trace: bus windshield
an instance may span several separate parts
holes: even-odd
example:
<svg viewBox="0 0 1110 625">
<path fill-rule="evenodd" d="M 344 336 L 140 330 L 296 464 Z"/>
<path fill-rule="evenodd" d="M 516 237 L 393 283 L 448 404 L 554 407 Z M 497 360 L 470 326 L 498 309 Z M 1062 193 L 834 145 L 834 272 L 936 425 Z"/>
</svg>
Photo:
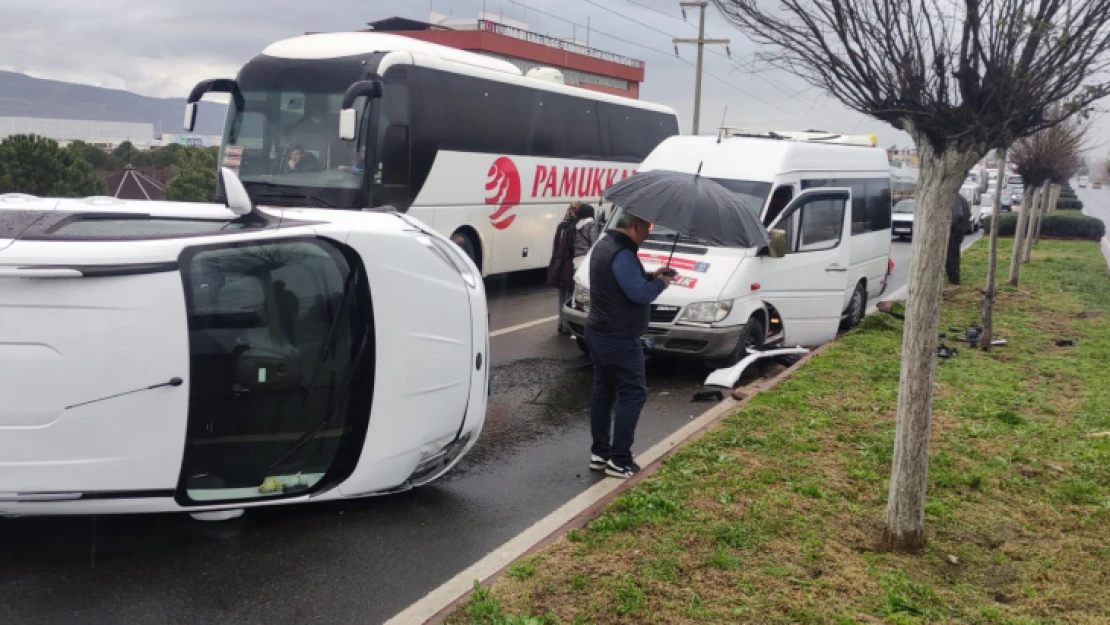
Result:
<svg viewBox="0 0 1110 625">
<path fill-rule="evenodd" d="M 251 63 L 239 74 L 238 83 L 242 98 L 240 107 L 233 101 L 229 108 L 224 132 L 221 165 L 237 167 L 240 179 L 256 201 L 286 205 L 304 205 L 306 200 L 321 206 L 350 206 L 361 204 L 366 148 L 364 141 L 342 141 L 338 135 L 338 121 L 343 95 L 347 88 L 363 77 L 358 70 L 334 66 L 294 67 Z M 360 122 L 364 119 L 365 97 L 355 103 Z"/>
</svg>

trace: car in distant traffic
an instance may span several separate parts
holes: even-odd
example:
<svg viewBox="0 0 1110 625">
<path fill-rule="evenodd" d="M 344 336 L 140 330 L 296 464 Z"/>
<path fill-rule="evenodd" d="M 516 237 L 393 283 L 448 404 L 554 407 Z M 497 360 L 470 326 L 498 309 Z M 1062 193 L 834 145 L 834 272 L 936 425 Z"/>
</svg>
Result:
<svg viewBox="0 0 1110 625">
<path fill-rule="evenodd" d="M 1078 184 L 1079 188 L 1086 188 L 1089 180 L 1087 176 L 1080 176 L 1078 179 Z"/>
<path fill-rule="evenodd" d="M 896 203 L 892 208 L 891 223 L 892 237 L 896 237 L 901 240 L 906 240 L 912 237 L 914 217 L 915 203 L 915 199 L 905 199 Z"/>
<path fill-rule="evenodd" d="M 1024 183 L 1023 179 L 1020 175 L 1012 174 L 1008 174 L 1004 182 L 1004 186 L 1000 200 L 1000 210 L 1009 212 L 1013 211 L 1015 206 L 1020 207 L 1024 197 Z"/>
<path fill-rule="evenodd" d="M 1101 189 L 1103 184 L 1099 181 L 1097 181 L 1092 184 L 1092 188 L 1095 189 Z"/>
</svg>

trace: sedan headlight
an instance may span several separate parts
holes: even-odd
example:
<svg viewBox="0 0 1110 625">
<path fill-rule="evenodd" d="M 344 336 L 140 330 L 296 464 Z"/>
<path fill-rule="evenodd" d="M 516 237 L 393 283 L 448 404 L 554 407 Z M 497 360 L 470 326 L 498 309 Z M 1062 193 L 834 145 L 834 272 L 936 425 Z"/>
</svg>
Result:
<svg viewBox="0 0 1110 625">
<path fill-rule="evenodd" d="M 728 316 L 731 311 L 733 304 L 733 300 L 723 300 L 725 301 L 705 302 L 699 302 L 688 305 L 678 320 L 683 321 L 699 323 L 712 323 L 722 321 Z"/>
<path fill-rule="evenodd" d="M 588 310 L 590 305 L 590 289 L 575 281 L 575 285 L 573 295 L 573 301 L 576 307 L 580 308 L 582 310 Z"/>
</svg>

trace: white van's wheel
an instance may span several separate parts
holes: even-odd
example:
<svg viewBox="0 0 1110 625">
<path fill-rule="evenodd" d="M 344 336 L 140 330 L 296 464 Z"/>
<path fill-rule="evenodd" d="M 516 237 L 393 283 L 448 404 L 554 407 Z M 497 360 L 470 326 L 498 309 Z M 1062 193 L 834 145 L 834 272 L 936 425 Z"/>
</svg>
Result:
<svg viewBox="0 0 1110 625">
<path fill-rule="evenodd" d="M 856 327 L 862 320 L 865 314 L 867 299 L 867 295 L 863 283 L 858 283 L 850 301 L 844 323 L 845 327 L 849 329 Z"/>
<path fill-rule="evenodd" d="M 715 369 L 732 367 L 741 361 L 747 354 L 747 349 L 763 349 L 766 333 L 762 321 L 758 318 L 753 316 L 747 323 L 742 331 L 736 346 L 732 352 L 725 359 L 709 362 L 710 366 Z"/>
</svg>

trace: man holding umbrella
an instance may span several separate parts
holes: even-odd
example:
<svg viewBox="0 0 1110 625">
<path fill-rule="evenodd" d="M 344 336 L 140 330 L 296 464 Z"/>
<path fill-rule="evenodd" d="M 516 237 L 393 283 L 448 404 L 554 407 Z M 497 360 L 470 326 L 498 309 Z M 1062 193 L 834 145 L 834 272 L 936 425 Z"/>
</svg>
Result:
<svg viewBox="0 0 1110 625">
<path fill-rule="evenodd" d="M 673 230 L 672 258 L 681 236 L 718 246 L 761 247 L 769 244 L 769 235 L 753 209 L 737 194 L 701 175 L 701 163 L 694 174 L 660 170 L 642 171 L 611 186 L 602 195 L 619 209 L 614 230 L 598 241 L 590 254 L 590 303 L 585 336 L 594 363 L 594 387 L 591 405 L 591 429 L 593 441 L 590 468 L 624 480 L 639 472 L 631 451 L 636 426 L 647 395 L 641 340 L 649 325 L 650 305 L 677 275 L 668 262 L 661 268 L 648 275 L 636 254 L 639 247 L 648 237 L 652 222 Z M 612 420 L 609 416 L 615 402 L 617 412 Z"/>
<path fill-rule="evenodd" d="M 673 269 L 661 268 L 652 274 L 646 273 L 637 255 L 639 245 L 648 237 L 650 223 L 624 211 L 611 231 L 594 246 L 590 260 L 590 307 L 585 336 L 590 349 L 594 368 L 594 386 L 590 412 L 593 443 L 591 451 L 590 468 L 620 479 L 630 478 L 641 469 L 634 461 L 631 449 L 640 413 L 647 399 L 646 376 L 641 340 L 648 326 L 651 304 L 673 280 Z M 616 412 L 611 418 L 615 402 Z"/>
</svg>

